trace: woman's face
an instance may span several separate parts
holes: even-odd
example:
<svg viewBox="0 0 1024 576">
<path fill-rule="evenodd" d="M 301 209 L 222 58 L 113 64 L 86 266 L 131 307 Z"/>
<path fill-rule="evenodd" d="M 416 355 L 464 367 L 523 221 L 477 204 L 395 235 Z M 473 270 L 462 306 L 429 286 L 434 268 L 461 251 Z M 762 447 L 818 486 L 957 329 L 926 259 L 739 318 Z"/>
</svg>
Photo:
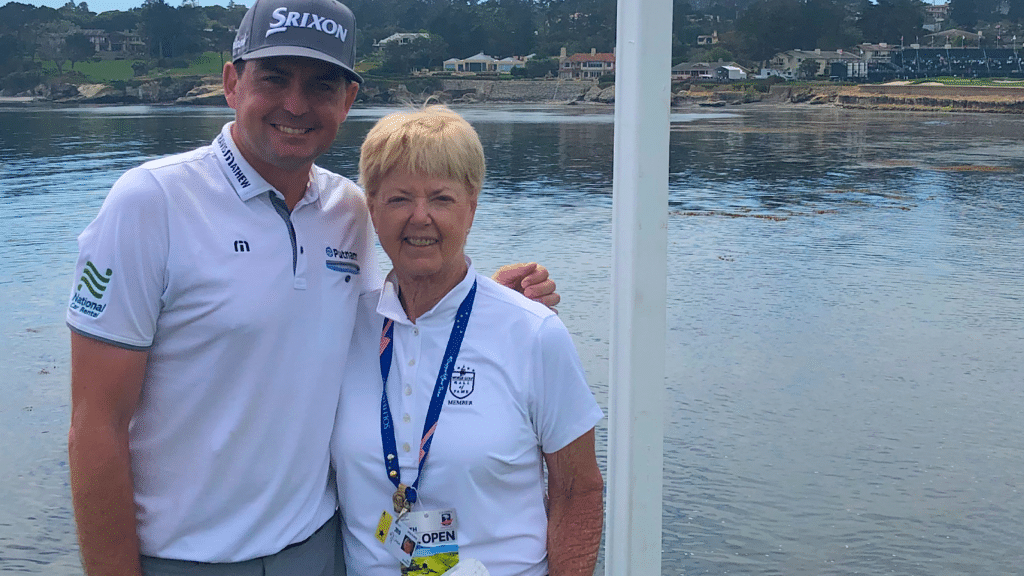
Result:
<svg viewBox="0 0 1024 576">
<path fill-rule="evenodd" d="M 392 172 L 383 179 L 375 196 L 369 199 L 369 208 L 372 220 L 382 246 L 390 258 L 400 281 L 414 281 L 418 279 L 428 279 L 445 282 L 458 281 L 465 270 L 464 247 L 475 214 L 476 200 L 462 182 L 431 177 L 418 176 L 402 172 Z"/>
</svg>

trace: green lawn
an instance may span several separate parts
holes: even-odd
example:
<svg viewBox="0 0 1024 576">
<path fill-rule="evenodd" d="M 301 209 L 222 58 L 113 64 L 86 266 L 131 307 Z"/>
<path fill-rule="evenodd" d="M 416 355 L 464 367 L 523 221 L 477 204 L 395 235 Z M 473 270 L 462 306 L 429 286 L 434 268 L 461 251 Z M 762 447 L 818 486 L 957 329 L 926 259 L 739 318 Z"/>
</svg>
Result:
<svg viewBox="0 0 1024 576">
<path fill-rule="evenodd" d="M 1024 81 L 1020 80 L 1015 80 L 992 78 L 969 78 L 938 77 L 933 78 L 914 80 L 913 84 L 919 84 L 927 82 L 935 82 L 950 86 L 989 86 L 1012 87 L 1024 87 Z"/>
<path fill-rule="evenodd" d="M 115 81 L 126 81 L 135 77 L 132 65 L 137 60 L 106 60 L 97 62 L 89 61 L 75 63 L 74 72 L 81 74 L 87 81 L 97 83 L 107 83 Z M 168 76 L 203 75 L 220 75 L 222 68 L 221 56 L 216 52 L 207 52 L 190 60 L 188 68 L 151 68 L 145 77 L 150 78 L 158 78 Z M 44 70 L 51 74 L 56 75 L 56 66 L 52 61 L 44 64 Z M 63 67 L 65 74 L 71 71 L 70 63 L 65 62 Z"/>
<path fill-rule="evenodd" d="M 74 71 L 80 73 L 86 77 L 88 81 L 99 83 L 121 80 L 127 80 L 133 77 L 132 61 L 128 60 L 110 60 L 106 61 L 95 62 L 89 61 L 76 63 L 74 67 Z M 56 66 L 51 63 L 43 67 L 50 73 L 56 73 Z M 66 73 L 70 68 L 70 64 L 65 62 L 64 67 Z"/>
</svg>

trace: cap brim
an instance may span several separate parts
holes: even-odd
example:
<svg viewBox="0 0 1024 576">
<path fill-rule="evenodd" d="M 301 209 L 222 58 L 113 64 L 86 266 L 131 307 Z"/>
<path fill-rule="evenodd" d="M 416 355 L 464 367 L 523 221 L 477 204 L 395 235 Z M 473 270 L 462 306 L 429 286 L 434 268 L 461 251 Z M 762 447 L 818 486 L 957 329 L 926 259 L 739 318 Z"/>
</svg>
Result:
<svg viewBox="0 0 1024 576">
<path fill-rule="evenodd" d="M 361 84 L 363 81 L 362 77 L 352 69 L 341 62 L 337 59 L 317 50 L 296 46 L 271 46 L 251 51 L 240 58 L 242 60 L 249 60 L 263 58 L 283 56 L 291 56 L 306 57 L 321 60 L 337 66 L 341 68 L 348 80 Z"/>
</svg>

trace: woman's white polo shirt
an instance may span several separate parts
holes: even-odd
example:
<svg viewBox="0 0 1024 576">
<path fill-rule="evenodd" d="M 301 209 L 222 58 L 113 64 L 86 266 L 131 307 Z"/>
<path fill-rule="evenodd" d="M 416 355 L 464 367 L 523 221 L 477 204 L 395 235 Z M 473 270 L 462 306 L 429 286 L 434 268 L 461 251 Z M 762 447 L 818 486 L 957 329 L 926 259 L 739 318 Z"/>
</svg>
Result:
<svg viewBox="0 0 1024 576">
<path fill-rule="evenodd" d="M 546 575 L 546 519 L 543 454 L 558 451 L 594 427 L 603 416 L 590 390 L 568 331 L 553 311 L 476 273 L 471 264 L 466 278 L 413 325 L 404 313 L 392 281 L 385 282 L 384 290 L 362 296 L 332 444 L 343 522 L 343 539 L 349 572 L 367 576 L 389 576 L 397 573 L 398 563 L 373 536 L 382 511 L 390 508 L 394 487 L 386 476 L 380 429 L 382 383 L 379 360 L 381 326 L 384 316 L 395 320 L 393 359 L 387 385 L 403 482 L 410 484 L 417 478 L 418 453 L 426 412 L 456 311 L 475 280 L 478 284 L 473 309 L 420 481 L 418 509 L 457 509 L 460 555 L 480 560 L 492 574 Z"/>
</svg>

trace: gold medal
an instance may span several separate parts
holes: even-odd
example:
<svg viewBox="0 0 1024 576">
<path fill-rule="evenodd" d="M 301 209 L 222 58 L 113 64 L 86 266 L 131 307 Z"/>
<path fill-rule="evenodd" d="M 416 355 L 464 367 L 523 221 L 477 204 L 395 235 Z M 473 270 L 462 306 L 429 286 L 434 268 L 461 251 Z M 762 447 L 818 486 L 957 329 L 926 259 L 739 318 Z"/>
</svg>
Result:
<svg viewBox="0 0 1024 576">
<path fill-rule="evenodd" d="M 393 503 L 396 514 L 401 514 L 407 510 L 408 504 L 406 498 L 406 486 L 403 484 L 399 484 L 398 488 L 393 495 Z"/>
</svg>

